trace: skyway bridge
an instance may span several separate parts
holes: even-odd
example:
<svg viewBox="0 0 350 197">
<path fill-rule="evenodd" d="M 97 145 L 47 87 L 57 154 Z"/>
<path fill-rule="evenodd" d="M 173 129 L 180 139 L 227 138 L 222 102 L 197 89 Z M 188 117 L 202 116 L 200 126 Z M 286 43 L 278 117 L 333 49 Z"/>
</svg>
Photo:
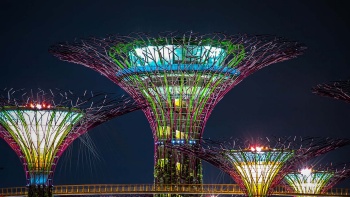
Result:
<svg viewBox="0 0 350 197">
<path fill-rule="evenodd" d="M 237 184 L 188 184 L 168 185 L 138 184 L 92 184 L 90 185 L 86 184 L 84 185 L 56 185 L 53 189 L 53 194 L 57 196 L 80 195 L 88 196 L 89 195 L 103 195 L 101 196 L 110 195 L 131 195 L 154 194 L 207 194 L 218 195 L 222 194 L 229 195 L 244 195 L 243 191 Z M 27 196 L 27 187 L 13 187 L 11 188 L 0 188 L 0 196 Z M 282 187 L 277 187 L 272 194 L 274 196 L 320 196 L 320 194 L 300 193 L 296 193 L 289 191 Z M 346 188 L 332 188 L 321 196 L 337 196 L 341 197 L 350 196 L 350 189 Z"/>
</svg>

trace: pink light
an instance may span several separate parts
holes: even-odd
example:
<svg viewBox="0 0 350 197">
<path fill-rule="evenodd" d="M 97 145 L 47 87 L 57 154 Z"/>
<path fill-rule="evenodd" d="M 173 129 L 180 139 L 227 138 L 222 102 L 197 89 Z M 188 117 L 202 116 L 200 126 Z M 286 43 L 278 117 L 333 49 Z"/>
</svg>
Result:
<svg viewBox="0 0 350 197">
<path fill-rule="evenodd" d="M 309 176 L 310 175 L 312 170 L 309 168 L 305 168 L 301 170 L 300 173 L 305 176 Z"/>
<path fill-rule="evenodd" d="M 42 107 L 42 105 L 38 104 L 36 104 L 36 108 L 39 109 L 43 108 Z"/>
<path fill-rule="evenodd" d="M 255 151 L 255 148 L 253 147 L 251 147 L 251 151 Z"/>
<path fill-rule="evenodd" d="M 43 103 L 39 104 L 41 103 L 37 103 L 35 104 L 31 103 L 26 105 L 27 107 L 30 106 L 28 107 L 35 109 L 33 108 L 38 109 L 50 109 L 51 107 L 51 105 L 49 104 Z"/>
</svg>

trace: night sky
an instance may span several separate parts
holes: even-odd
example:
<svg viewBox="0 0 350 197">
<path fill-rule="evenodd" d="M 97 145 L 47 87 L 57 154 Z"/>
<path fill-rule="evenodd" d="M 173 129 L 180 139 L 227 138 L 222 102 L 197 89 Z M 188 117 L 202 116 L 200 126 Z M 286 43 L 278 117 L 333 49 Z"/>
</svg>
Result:
<svg viewBox="0 0 350 197">
<path fill-rule="evenodd" d="M 0 56 L 1 62 L 0 87 L 29 88 L 59 88 L 67 90 L 87 90 L 125 93 L 118 86 L 96 72 L 83 66 L 61 61 L 47 53 L 49 45 L 62 41 L 69 41 L 90 36 L 102 37 L 108 34 L 126 34 L 140 31 L 155 34 L 162 31 L 192 31 L 201 33 L 222 32 L 229 34 L 243 33 L 254 34 L 272 34 L 304 43 L 308 48 L 305 54 L 296 59 L 272 65 L 257 72 L 244 80 L 229 92 L 213 111 L 205 128 L 204 137 L 209 138 L 268 136 L 272 135 L 279 136 L 293 135 L 350 138 L 349 124 L 350 116 L 350 104 L 312 94 L 310 89 L 317 84 L 336 80 L 349 79 L 350 31 L 350 13 L 345 1 L 303 1 L 267 1 L 254 0 L 235 1 L 231 0 L 199 1 L 180 0 L 166 1 L 143 1 L 139 0 L 121 1 L 56 1 L 55 3 L 46 1 L 24 1 L 2 0 L 0 4 Z M 100 183 L 153 183 L 153 141 L 150 126 L 141 110 L 115 119 L 90 131 L 85 138 L 91 138 L 100 157 L 92 156 L 91 151 L 78 139 L 59 161 L 54 180 L 54 185 L 67 184 Z M 25 186 L 25 177 L 21 164 L 16 155 L 5 142 L 0 140 L 0 187 Z M 350 162 L 350 146 L 330 153 L 317 161 L 322 163 L 331 162 Z M 206 164 L 204 170 L 204 183 L 229 183 L 229 178 L 224 180 L 221 172 Z M 349 180 L 338 186 L 350 188 Z"/>
</svg>

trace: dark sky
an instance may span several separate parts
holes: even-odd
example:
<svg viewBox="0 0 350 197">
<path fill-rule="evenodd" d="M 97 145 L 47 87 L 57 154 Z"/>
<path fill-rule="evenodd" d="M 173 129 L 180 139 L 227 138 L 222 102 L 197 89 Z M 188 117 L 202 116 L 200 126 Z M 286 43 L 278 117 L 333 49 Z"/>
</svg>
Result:
<svg viewBox="0 0 350 197">
<path fill-rule="evenodd" d="M 154 32 L 173 30 L 207 33 L 214 32 L 260 34 L 271 34 L 281 36 L 304 43 L 309 47 L 306 53 L 299 58 L 267 67 L 250 76 L 229 92 L 214 110 L 205 128 L 204 137 L 209 138 L 267 136 L 272 135 L 283 136 L 290 135 L 342 137 L 349 137 L 350 104 L 313 95 L 309 89 L 319 83 L 349 78 L 350 33 L 349 12 L 346 1 L 308 1 L 302 0 L 285 1 L 253 0 L 235 1 L 231 0 L 199 1 L 181 0 L 165 1 L 140 0 L 118 1 L 95 1 L 91 0 L 77 1 L 27 1 L 1 0 L 0 5 L 0 56 L 1 62 L 0 87 L 31 88 L 56 88 L 76 90 L 87 89 L 91 90 L 124 93 L 120 88 L 99 74 L 82 66 L 60 61 L 47 52 L 49 45 L 62 41 L 71 41 L 77 38 L 92 36 L 102 37 L 108 34 L 125 34 L 136 31 Z M 87 147 L 77 140 L 58 164 L 54 181 L 55 185 L 64 184 L 103 183 L 153 183 L 153 141 L 150 128 L 146 119 L 142 112 L 138 111 L 111 121 L 89 132 L 89 136 L 95 144 L 100 157 L 92 157 Z M 0 142 L 0 187 L 25 186 L 24 173 L 18 158 L 5 142 Z M 350 146 L 328 154 L 322 161 L 349 162 Z M 205 164 L 204 175 L 205 183 L 218 183 L 221 179 L 220 172 Z M 350 187 L 348 183 L 339 186 Z"/>
</svg>

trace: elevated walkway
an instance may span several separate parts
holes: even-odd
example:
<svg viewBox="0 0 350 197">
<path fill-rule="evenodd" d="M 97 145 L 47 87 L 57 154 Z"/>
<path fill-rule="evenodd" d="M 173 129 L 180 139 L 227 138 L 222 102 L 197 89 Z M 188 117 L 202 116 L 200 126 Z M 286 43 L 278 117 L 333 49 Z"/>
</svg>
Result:
<svg viewBox="0 0 350 197">
<path fill-rule="evenodd" d="M 92 184 L 90 185 L 60 185 L 54 186 L 53 191 L 54 195 L 64 196 L 67 195 L 102 195 L 125 194 L 211 194 L 215 195 L 219 194 L 238 195 L 244 195 L 243 191 L 238 185 L 234 184 L 193 184 L 171 185 L 164 185 L 142 184 Z M 0 188 L 0 196 L 27 196 L 27 187 L 14 187 L 12 188 Z M 301 194 L 288 191 L 281 187 L 277 187 L 274 191 L 272 195 L 277 196 L 320 196 L 315 194 Z M 350 189 L 344 188 L 333 188 L 321 196 L 337 196 L 341 197 L 350 196 Z"/>
</svg>

